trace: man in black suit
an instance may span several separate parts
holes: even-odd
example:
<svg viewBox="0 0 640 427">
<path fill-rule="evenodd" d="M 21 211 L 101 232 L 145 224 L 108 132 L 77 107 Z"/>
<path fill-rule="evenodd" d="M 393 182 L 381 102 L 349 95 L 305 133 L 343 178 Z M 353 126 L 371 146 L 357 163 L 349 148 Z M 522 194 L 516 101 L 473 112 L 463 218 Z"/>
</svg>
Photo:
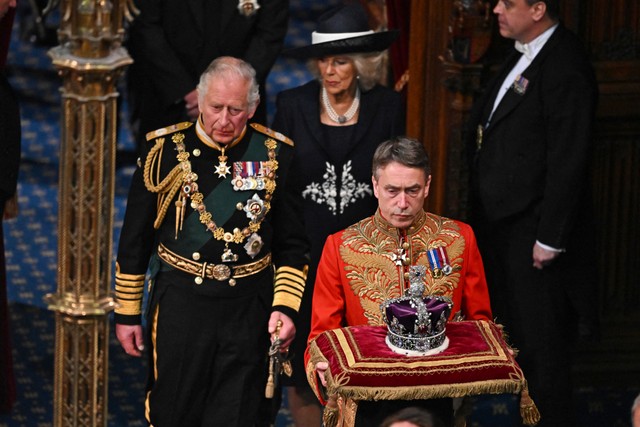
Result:
<svg viewBox="0 0 640 427">
<path fill-rule="evenodd" d="M 144 146 L 146 133 L 168 125 L 185 121 L 194 121 L 199 115 L 196 88 L 201 74 L 214 59 L 223 56 L 233 56 L 244 60 L 255 68 L 262 100 L 266 100 L 264 88 L 268 74 L 280 52 L 288 28 L 289 0 L 196 0 L 192 1 L 176 0 L 140 0 L 136 2 L 140 12 L 131 25 L 126 45 L 134 61 L 129 69 L 127 77 L 127 87 L 131 111 L 131 121 L 138 147 Z M 265 101 L 259 105 L 253 120 L 258 123 L 267 123 Z"/>
<path fill-rule="evenodd" d="M 4 239 L 2 225 L 2 220 L 12 218 L 17 215 L 17 199 L 16 192 L 21 150 L 21 126 L 18 99 L 9 83 L 1 64 L 4 64 L 5 57 L 0 57 L 0 413 L 10 412 L 16 397 L 16 387 L 13 369 L 13 361 L 10 340 L 10 332 L 4 250 Z M 4 19 L 12 9 L 16 7 L 16 0 L 0 0 L 0 29 L 4 25 L 11 26 L 13 21 Z M 0 48 L 5 45 L 5 41 L 0 33 Z"/>
<path fill-rule="evenodd" d="M 500 0 L 494 8 L 502 36 L 516 41 L 516 48 L 474 109 L 469 122 L 474 137 L 472 141 L 471 191 L 472 220 L 486 268 L 493 310 L 498 322 L 504 324 L 514 346 L 520 350 L 518 359 L 529 382 L 531 394 L 542 414 L 541 426 L 571 426 L 570 339 L 575 337 L 574 330 L 585 334 L 594 329 L 595 276 L 593 272 L 595 247 L 591 225 L 589 174 L 592 129 L 597 98 L 597 87 L 593 69 L 579 40 L 558 21 L 559 0 Z"/>
</svg>

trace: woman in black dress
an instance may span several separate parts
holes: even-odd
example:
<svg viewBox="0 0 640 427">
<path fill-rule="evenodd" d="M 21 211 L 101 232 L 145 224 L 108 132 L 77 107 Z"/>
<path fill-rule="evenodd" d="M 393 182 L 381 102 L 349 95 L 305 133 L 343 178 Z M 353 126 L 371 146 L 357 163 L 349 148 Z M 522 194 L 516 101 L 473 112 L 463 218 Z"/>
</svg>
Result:
<svg viewBox="0 0 640 427">
<path fill-rule="evenodd" d="M 374 213 L 377 205 L 371 185 L 371 163 L 374 150 L 383 141 L 405 132 L 404 108 L 400 94 L 379 84 L 384 65 L 382 52 L 396 39 L 397 31 L 374 32 L 369 29 L 366 12 L 356 3 L 334 9 L 320 17 L 311 45 L 290 50 L 285 53 L 295 57 L 308 59 L 310 68 L 317 78 L 299 87 L 281 92 L 277 97 L 276 105 L 277 109 L 271 128 L 290 137 L 295 143 L 294 165 L 291 172 L 297 186 L 304 198 L 304 218 L 311 243 L 310 266 L 307 283 L 296 327 L 296 338 L 291 349 L 293 356 L 293 378 L 283 378 L 283 383 L 288 389 L 288 403 L 296 426 L 320 426 L 322 410 L 306 379 L 303 358 L 310 327 L 311 303 L 316 270 L 326 237 Z"/>
</svg>

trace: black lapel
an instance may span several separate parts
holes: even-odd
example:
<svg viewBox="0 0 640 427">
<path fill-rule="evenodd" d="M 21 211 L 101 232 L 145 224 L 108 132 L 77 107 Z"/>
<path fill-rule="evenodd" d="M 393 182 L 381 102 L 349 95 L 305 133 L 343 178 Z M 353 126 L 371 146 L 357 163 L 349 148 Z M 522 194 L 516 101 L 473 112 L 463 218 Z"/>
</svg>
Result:
<svg viewBox="0 0 640 427">
<path fill-rule="evenodd" d="M 502 119 L 517 107 L 530 92 L 535 84 L 538 75 L 544 62 L 550 53 L 556 46 L 562 37 L 563 27 L 559 25 L 529 66 L 523 71 L 521 76 L 526 85 L 526 89 L 524 93 L 519 93 L 511 86 L 496 109 L 492 117 L 488 132 Z"/>
<path fill-rule="evenodd" d="M 518 61 L 521 56 L 521 54 L 514 49 L 506 61 L 499 73 L 494 80 L 494 84 L 491 88 L 491 93 L 487 97 L 487 101 L 484 105 L 481 124 L 484 126 L 488 121 L 493 109 L 493 105 L 504 80 Z"/>
<path fill-rule="evenodd" d="M 205 2 L 210 0 L 186 0 L 186 7 L 187 11 L 184 13 L 190 13 L 193 17 L 192 21 L 195 25 L 194 31 L 197 31 L 200 36 L 199 40 L 202 39 L 202 35 L 207 31 L 207 24 L 205 10 L 206 12 Z"/>
<path fill-rule="evenodd" d="M 234 26 L 238 25 L 237 17 L 240 13 L 237 8 L 238 4 L 238 0 L 222 0 L 224 1 L 215 0 L 215 3 L 219 4 L 218 28 L 215 29 L 219 32 L 218 40 L 225 41 L 230 39 L 224 36 L 234 37 L 237 33 L 235 30 Z M 210 2 L 214 0 L 206 0 Z"/>
<path fill-rule="evenodd" d="M 369 130 L 376 125 L 373 122 L 376 108 L 385 108 L 378 105 L 379 100 L 373 94 L 373 88 L 371 91 L 363 92 L 361 96 L 360 110 L 358 118 L 358 121 L 355 126 L 355 131 L 346 151 L 345 152 L 348 157 L 352 152 L 366 136 Z"/>
<path fill-rule="evenodd" d="M 237 7 L 239 1 L 235 0 L 187 0 L 194 5 L 193 10 L 197 14 L 196 21 L 201 23 L 201 30 L 203 35 L 203 42 L 206 47 L 204 51 L 208 61 L 212 61 L 215 57 L 219 55 L 220 48 L 229 38 L 233 38 L 236 34 L 233 30 L 233 26 L 237 24 L 234 14 L 239 14 Z M 199 4 L 199 9 L 196 8 L 195 4 Z"/>
<path fill-rule="evenodd" d="M 310 92 L 310 102 L 303 101 L 298 104 L 302 111 L 301 115 L 305 126 L 308 130 L 308 134 L 312 136 L 313 143 L 319 147 L 322 151 L 326 153 L 326 157 L 329 158 L 329 152 L 324 142 L 322 125 L 320 121 L 320 93 L 321 83 L 315 81 Z"/>
</svg>

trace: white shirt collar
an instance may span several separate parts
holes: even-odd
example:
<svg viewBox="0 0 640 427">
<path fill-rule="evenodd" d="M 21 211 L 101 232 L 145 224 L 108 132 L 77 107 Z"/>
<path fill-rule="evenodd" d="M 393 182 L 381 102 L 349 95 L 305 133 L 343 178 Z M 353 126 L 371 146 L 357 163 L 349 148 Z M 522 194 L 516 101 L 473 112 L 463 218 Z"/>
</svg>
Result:
<svg viewBox="0 0 640 427">
<path fill-rule="evenodd" d="M 528 60 L 532 61 L 539 52 L 558 26 L 557 23 L 546 30 L 532 41 L 528 43 L 522 43 L 518 41 L 515 42 L 515 47 L 519 52 L 523 53 Z"/>
</svg>

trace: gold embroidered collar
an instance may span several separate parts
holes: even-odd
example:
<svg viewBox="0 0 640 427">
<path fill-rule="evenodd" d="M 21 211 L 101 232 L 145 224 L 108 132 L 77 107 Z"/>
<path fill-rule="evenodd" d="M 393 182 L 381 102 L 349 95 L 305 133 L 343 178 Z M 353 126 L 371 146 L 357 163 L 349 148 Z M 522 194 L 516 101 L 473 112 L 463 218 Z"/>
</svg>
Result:
<svg viewBox="0 0 640 427">
<path fill-rule="evenodd" d="M 375 225 L 382 233 L 395 238 L 401 233 L 401 230 L 394 226 L 383 217 L 379 209 L 377 209 L 373 219 Z M 422 209 L 416 216 L 413 222 L 405 231 L 407 236 L 411 236 L 419 232 L 427 221 L 427 213 Z"/>
</svg>

